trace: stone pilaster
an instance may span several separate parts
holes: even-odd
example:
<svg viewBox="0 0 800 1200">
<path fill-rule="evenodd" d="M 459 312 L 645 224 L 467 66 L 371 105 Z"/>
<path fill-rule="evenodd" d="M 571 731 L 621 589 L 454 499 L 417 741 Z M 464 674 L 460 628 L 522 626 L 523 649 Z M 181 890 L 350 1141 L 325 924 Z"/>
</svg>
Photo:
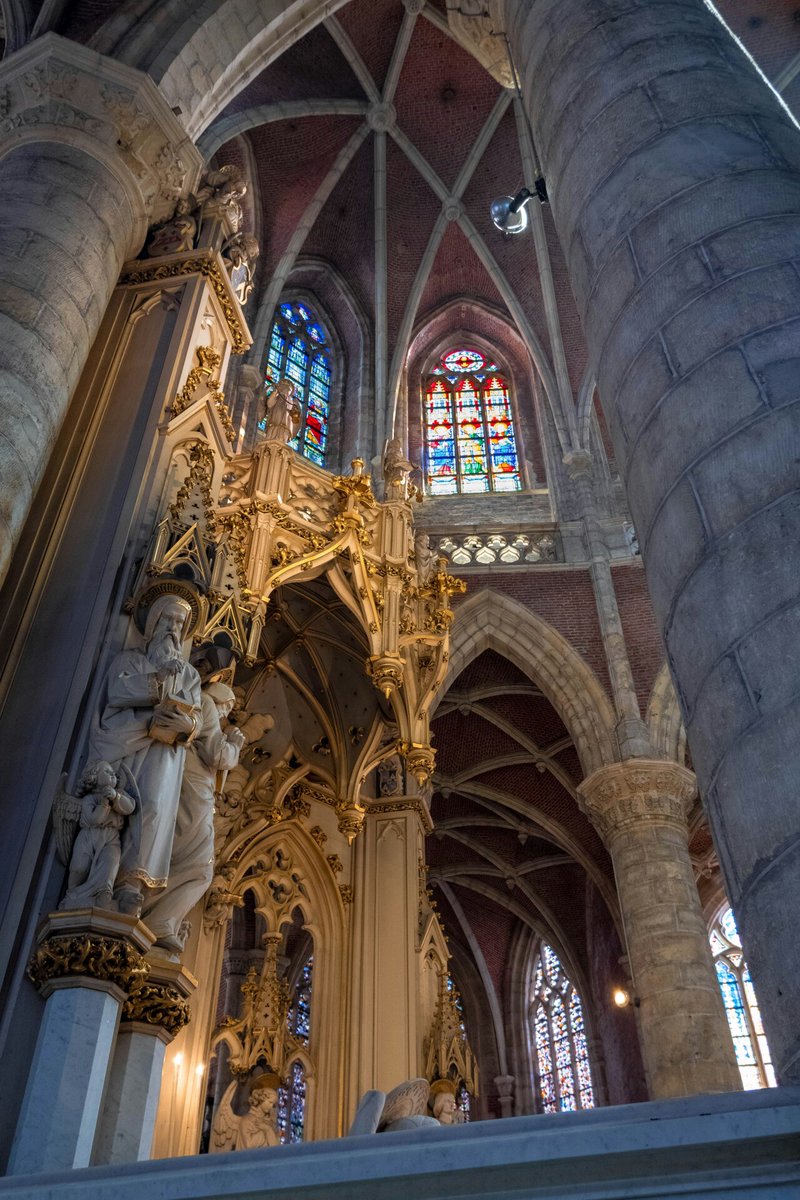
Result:
<svg viewBox="0 0 800 1200">
<path fill-rule="evenodd" d="M 149 1159 L 161 1090 L 166 1047 L 190 1020 L 189 998 L 197 986 L 197 980 L 179 964 L 152 955 L 147 961 L 148 977 L 131 991 L 122 1008 L 121 1019 L 92 1161 L 97 1164 L 117 1164 Z"/>
<path fill-rule="evenodd" d="M 167 217 L 183 187 L 193 185 L 202 161 L 155 84 L 146 76 L 49 32 L 4 62 L 0 71 L 0 209 L 4 236 L 0 256 L 0 480 L 0 581 L 5 572 L 64 415 L 124 262 L 139 250 L 149 223 Z"/>
<path fill-rule="evenodd" d="M 653 1099 L 740 1089 L 741 1084 L 714 968 L 688 850 L 687 818 L 696 790 L 694 774 L 675 763 L 639 759 L 604 767 L 592 774 L 579 788 L 580 804 L 602 836 L 613 861 L 639 1018 L 643 1057 Z"/>
<path fill-rule="evenodd" d="M 127 994 L 144 984 L 148 970 L 144 955 L 152 943 L 147 929 L 134 918 L 95 909 L 52 913 L 40 931 L 28 973 L 46 1002 L 9 1161 L 9 1174 L 26 1174 L 88 1166 L 104 1096 L 122 1006 Z"/>
</svg>

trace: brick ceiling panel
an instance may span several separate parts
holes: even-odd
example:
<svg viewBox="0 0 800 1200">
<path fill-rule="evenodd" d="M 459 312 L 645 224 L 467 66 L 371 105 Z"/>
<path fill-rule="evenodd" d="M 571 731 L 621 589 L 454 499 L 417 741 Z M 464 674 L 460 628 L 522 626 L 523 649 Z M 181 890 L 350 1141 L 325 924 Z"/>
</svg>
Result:
<svg viewBox="0 0 800 1200">
<path fill-rule="evenodd" d="M 403 67 L 394 103 L 399 127 L 419 148 L 446 185 L 452 187 L 460 169 L 500 93 L 500 87 L 478 62 L 451 39 L 426 20 L 418 18 Z"/>
<path fill-rule="evenodd" d="M 794 0 L 715 0 L 716 7 L 729 27 L 742 41 L 767 76 L 771 79 L 796 56 L 800 53 L 800 5 Z"/>
<path fill-rule="evenodd" d="M 359 53 L 377 86 L 378 90 L 382 91 L 404 14 L 403 5 L 395 0 L 355 0 L 337 11 L 336 17 Z"/>
<path fill-rule="evenodd" d="M 390 355 L 393 350 L 416 274 L 441 208 L 440 201 L 390 136 L 387 141 L 387 261 L 388 265 L 387 312 Z"/>
<path fill-rule="evenodd" d="M 373 175 L 373 150 L 371 138 L 368 137 L 333 191 L 306 240 L 303 250 L 305 254 L 316 255 L 332 263 L 339 271 L 354 291 L 370 322 L 374 320 L 374 255 L 372 247 Z M 365 229 L 370 240 L 365 248 Z"/>
<path fill-rule="evenodd" d="M 358 118 L 325 116 L 295 121 L 275 122 L 251 131 L 249 135 L 258 168 L 262 208 L 262 255 L 265 261 L 264 269 L 271 273 L 286 248 L 301 217 L 340 151 L 360 123 Z M 225 162 L 225 146 L 218 153 L 219 162 Z"/>
<path fill-rule="evenodd" d="M 437 309 L 449 301 L 461 299 L 482 301 L 505 312 L 505 304 L 495 285 L 464 234 L 456 223 L 450 223 L 446 229 L 437 253 L 417 311 L 420 322 Z"/>
<path fill-rule="evenodd" d="M 491 649 L 483 652 L 464 668 L 451 686 L 456 690 L 464 690 L 491 685 L 514 684 L 530 684 L 528 677 L 506 658 Z"/>
<path fill-rule="evenodd" d="M 562 720 L 547 698 L 525 695 L 494 696 L 480 701 L 481 705 L 493 710 L 505 720 L 513 723 L 519 730 L 543 749 L 564 737 L 569 736 Z"/>
<path fill-rule="evenodd" d="M 474 173 L 464 196 L 464 202 L 469 216 L 524 308 L 530 322 L 546 353 L 550 357 L 550 346 L 532 236 L 528 233 L 512 236 L 503 234 L 494 227 L 489 213 L 492 201 L 504 195 L 514 195 L 524 183 L 532 184 L 525 180 L 520 156 L 516 122 L 513 107 L 509 107 Z M 570 301 L 575 304 L 570 292 Z"/>
<path fill-rule="evenodd" d="M 504 755 L 524 752 L 519 744 L 511 737 L 478 715 L 465 716 L 454 710 L 438 718 L 433 723 L 433 730 L 437 752 L 437 772 L 452 775 Z"/>
<path fill-rule="evenodd" d="M 281 101 L 339 99 L 366 100 L 365 94 L 355 75 L 330 34 L 320 25 L 311 30 L 303 39 L 289 48 L 235 97 L 224 112 L 241 112 L 253 106 L 275 103 Z"/>
</svg>

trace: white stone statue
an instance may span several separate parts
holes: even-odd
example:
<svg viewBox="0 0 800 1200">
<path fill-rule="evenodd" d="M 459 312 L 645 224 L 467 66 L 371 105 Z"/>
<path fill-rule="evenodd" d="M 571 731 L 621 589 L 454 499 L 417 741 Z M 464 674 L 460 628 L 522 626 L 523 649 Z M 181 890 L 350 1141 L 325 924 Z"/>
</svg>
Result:
<svg viewBox="0 0 800 1200">
<path fill-rule="evenodd" d="M 414 469 L 413 465 L 406 457 L 402 449 L 402 444 L 399 438 L 392 438 L 387 441 L 384 453 L 383 464 L 383 474 L 387 499 L 407 498 L 410 488 L 409 482 L 410 474 Z M 412 494 L 416 492 L 416 488 L 411 488 Z"/>
<path fill-rule="evenodd" d="M 62 793 L 56 802 L 53 813 L 57 844 L 62 858 L 69 863 L 68 891 L 58 908 L 66 910 L 88 907 L 112 908 L 113 888 L 120 864 L 121 848 L 120 834 L 126 819 L 136 809 L 136 798 L 118 789 L 117 774 L 110 763 L 101 760 L 89 763 L 84 770 L 79 783 L 78 798 Z M 76 826 L 80 828 L 75 838 Z"/>
<path fill-rule="evenodd" d="M 295 385 L 291 379 L 282 378 L 275 384 L 266 401 L 266 420 L 265 441 L 288 443 L 298 432 L 302 416 L 302 410 L 294 394 Z"/>
<path fill-rule="evenodd" d="M 222 249 L 222 255 L 227 265 L 232 286 L 241 306 L 246 303 L 254 287 L 255 264 L 260 252 L 258 241 L 250 234 L 239 232 L 227 240 Z"/>
<path fill-rule="evenodd" d="M 406 1081 L 394 1088 L 388 1095 L 376 1089 L 366 1092 L 359 1103 L 354 1119 L 347 1136 L 418 1129 L 438 1128 L 440 1123 L 434 1118 L 426 1115 L 426 1108 L 429 1096 L 429 1084 L 425 1078 Z"/>
<path fill-rule="evenodd" d="M 143 920 L 156 936 L 156 945 L 176 957 L 182 952 L 187 932 L 186 916 L 211 886 L 214 873 L 214 803 L 218 774 L 236 767 L 246 738 L 236 726 L 221 727 L 235 704 L 234 690 L 222 682 L 211 682 L 202 688 L 200 725 L 194 740 L 187 748 L 166 887 L 159 893 L 148 895 L 142 910 Z"/>
<path fill-rule="evenodd" d="M 247 192 L 247 183 L 240 169 L 232 164 L 227 164 L 217 169 L 209 172 L 205 175 L 195 198 L 204 219 L 208 217 L 226 216 L 230 227 L 234 233 L 239 231 L 242 219 L 242 210 L 240 201 Z"/>
<path fill-rule="evenodd" d="M 433 565 L 433 552 L 430 546 L 429 536 L 421 530 L 415 533 L 414 548 L 415 560 L 420 584 L 426 584 L 431 573 Z"/>
<path fill-rule="evenodd" d="M 137 786 L 140 804 L 123 834 L 121 861 L 114 898 L 121 912 L 140 914 L 146 894 L 166 887 L 187 745 L 198 729 L 200 714 L 200 677 L 182 655 L 182 643 L 191 621 L 190 605 L 176 594 L 159 595 L 147 612 L 143 649 L 125 650 L 115 658 L 107 672 L 90 738 L 90 757 L 127 769 Z"/>
<path fill-rule="evenodd" d="M 226 1090 L 214 1119 L 211 1136 L 210 1151 L 215 1152 L 264 1148 L 281 1144 L 277 1127 L 278 1089 L 279 1078 L 271 1072 L 256 1077 L 251 1086 L 247 1115 L 239 1116 L 234 1111 L 231 1103 L 238 1083 L 234 1080 Z"/>
</svg>

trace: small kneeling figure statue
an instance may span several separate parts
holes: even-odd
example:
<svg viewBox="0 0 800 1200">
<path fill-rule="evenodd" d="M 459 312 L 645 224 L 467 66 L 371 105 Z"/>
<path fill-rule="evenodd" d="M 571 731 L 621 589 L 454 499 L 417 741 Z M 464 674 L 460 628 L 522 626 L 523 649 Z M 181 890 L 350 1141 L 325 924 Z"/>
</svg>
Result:
<svg viewBox="0 0 800 1200">
<path fill-rule="evenodd" d="M 135 811 L 136 800 L 126 792 L 118 790 L 116 773 L 110 763 L 99 760 L 86 765 L 79 786 L 80 806 L 68 812 L 62 810 L 61 817 L 71 825 L 80 824 L 69 860 L 68 890 L 59 907 L 65 910 L 94 906 L 111 909 L 113 889 L 120 863 L 121 847 L 121 831 L 127 817 Z M 63 797 L 68 804 L 72 797 Z"/>
<path fill-rule="evenodd" d="M 232 1106 L 233 1095 L 237 1087 L 236 1081 L 230 1084 L 223 1097 L 213 1123 L 210 1150 L 214 1152 L 265 1148 L 280 1145 L 280 1138 L 277 1127 L 278 1092 L 279 1080 L 276 1074 L 269 1072 L 257 1076 L 251 1085 L 248 1112 L 243 1116 L 236 1115 Z"/>
</svg>

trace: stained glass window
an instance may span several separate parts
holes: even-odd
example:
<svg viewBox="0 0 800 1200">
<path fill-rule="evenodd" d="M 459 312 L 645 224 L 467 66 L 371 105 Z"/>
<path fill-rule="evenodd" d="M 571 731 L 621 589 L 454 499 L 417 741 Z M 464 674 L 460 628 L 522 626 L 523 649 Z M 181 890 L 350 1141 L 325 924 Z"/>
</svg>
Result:
<svg viewBox="0 0 800 1200">
<path fill-rule="evenodd" d="M 465 348 L 456 348 L 447 352 L 432 370 L 425 390 L 425 425 L 427 460 L 427 487 L 432 495 L 442 495 L 513 491 L 520 490 L 521 483 L 508 382 L 495 363 L 489 361 L 478 351 Z"/>
<path fill-rule="evenodd" d="M 582 1007 L 580 997 L 566 974 L 558 957 L 549 945 L 542 943 L 534 967 L 534 986 L 529 1009 L 535 1046 L 539 1094 L 544 1111 L 553 1112 L 594 1107 L 595 1102 Z"/>
<path fill-rule="evenodd" d="M 294 1060 L 289 1069 L 287 1085 L 280 1087 L 278 1093 L 278 1127 L 282 1143 L 302 1141 L 305 1115 L 306 1087 L 305 1068 L 301 1060 Z M 310 1035 L 313 959 L 311 955 L 304 965 L 296 982 L 287 1014 L 288 1032 L 304 1046 L 308 1046 Z"/>
<path fill-rule="evenodd" d="M 719 984 L 731 1032 L 744 1090 L 777 1085 L 755 993 L 748 968 L 743 956 L 742 946 L 731 908 L 726 908 L 711 931 L 710 940 Z"/>
<path fill-rule="evenodd" d="M 295 383 L 295 394 L 302 408 L 302 420 L 297 436 L 289 443 L 293 448 L 320 466 L 324 465 L 332 381 L 332 361 L 329 341 L 322 325 L 310 307 L 302 303 L 282 302 L 278 307 L 273 325 L 265 369 L 265 387 L 267 394 L 279 379 L 286 377 Z M 258 427 L 263 429 L 266 422 L 263 418 Z"/>
</svg>

